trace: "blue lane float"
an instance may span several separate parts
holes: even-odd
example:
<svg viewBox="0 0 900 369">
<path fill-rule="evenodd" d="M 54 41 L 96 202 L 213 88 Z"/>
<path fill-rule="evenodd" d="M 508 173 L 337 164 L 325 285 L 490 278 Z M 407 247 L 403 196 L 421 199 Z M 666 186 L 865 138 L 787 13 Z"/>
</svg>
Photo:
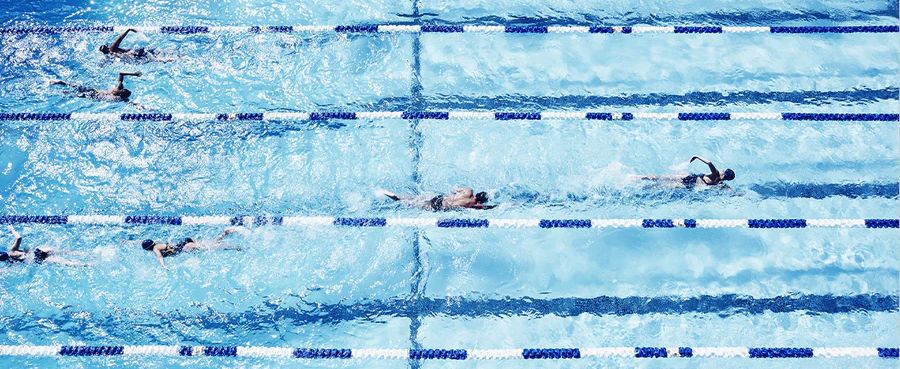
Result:
<svg viewBox="0 0 900 369">
<path fill-rule="evenodd" d="M 630 25 L 613 26 L 609 25 L 573 24 L 544 25 L 446 24 L 348 24 L 344 25 L 231 25 L 220 26 L 198 25 L 132 26 L 127 25 L 107 26 L 28 26 L 0 28 L 0 34 L 7 35 L 97 33 L 121 32 L 130 28 L 139 30 L 146 33 L 156 33 L 184 35 L 219 33 L 345 33 L 364 34 L 387 33 L 498 33 L 521 34 L 574 33 L 595 34 L 633 34 L 656 33 L 687 34 L 721 34 L 728 33 L 749 34 L 842 34 L 865 33 L 900 33 L 900 25 L 859 25 L 825 26 L 808 25 L 788 26 L 773 25 L 769 26 L 676 25 L 672 26 Z"/>
<path fill-rule="evenodd" d="M 701 358 L 799 359 L 818 357 L 825 358 L 870 358 L 897 359 L 899 349 L 895 347 L 695 347 L 688 346 L 674 347 L 619 347 L 543 348 L 539 347 L 491 349 L 443 348 L 379 349 L 333 348 L 304 348 L 249 346 L 138 346 L 130 345 L 70 346 L 0 345 L 0 356 L 75 356 L 79 357 L 98 356 L 147 356 L 218 357 L 222 358 L 237 357 L 262 357 L 316 360 L 349 359 L 443 360 L 483 360 L 502 359 L 541 360 L 574 360 L 590 358 L 680 359 Z"/>
<path fill-rule="evenodd" d="M 314 359 L 348 359 L 352 357 L 352 349 L 329 349 L 307 348 L 296 348 L 293 352 L 293 358 Z"/>
<path fill-rule="evenodd" d="M 187 113 L 167 112 L 145 113 L 114 113 L 0 112 L 0 121 L 115 121 L 138 122 L 177 121 L 311 121 L 344 120 L 491 120 L 499 121 L 520 120 L 591 120 L 614 121 L 648 120 L 697 121 L 728 121 L 761 120 L 825 122 L 900 122 L 900 113 L 821 113 L 799 112 L 613 112 L 591 111 L 471 111 L 355 111 L 288 112 Z"/>
<path fill-rule="evenodd" d="M 667 348 L 663 347 L 635 347 L 635 357 L 640 358 L 665 358 L 669 356 Z M 679 348 L 679 353 L 684 348 Z"/>
<path fill-rule="evenodd" d="M 467 350 L 463 349 L 409 349 L 409 353 L 408 358 L 415 360 L 428 360 L 432 359 L 443 360 L 466 360 L 468 356 Z"/>
<path fill-rule="evenodd" d="M 813 358 L 813 348 L 776 348 L 752 347 L 749 350 L 749 358 Z"/>
<path fill-rule="evenodd" d="M 59 356 L 109 356 L 122 355 L 124 352 L 124 346 L 62 346 L 59 351 Z"/>
<path fill-rule="evenodd" d="M 582 357 L 579 348 L 533 348 L 531 349 L 527 348 L 522 350 L 522 359 L 579 359 Z"/>
</svg>

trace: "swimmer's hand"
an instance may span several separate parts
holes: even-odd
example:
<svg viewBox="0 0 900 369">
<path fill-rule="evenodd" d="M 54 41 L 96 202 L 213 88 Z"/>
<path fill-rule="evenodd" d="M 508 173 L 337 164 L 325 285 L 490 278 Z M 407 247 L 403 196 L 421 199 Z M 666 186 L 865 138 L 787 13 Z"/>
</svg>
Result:
<svg viewBox="0 0 900 369">
<path fill-rule="evenodd" d="M 697 156 L 693 156 L 690 161 L 691 164 L 694 160 L 699 160 L 704 163 L 706 164 L 710 164 L 711 163 L 707 160 L 701 157 Z"/>
<path fill-rule="evenodd" d="M 235 233 L 240 234 L 244 233 L 248 231 L 248 228 L 240 226 L 229 226 L 231 227 L 226 227 L 223 232 L 223 236 L 226 236 Z"/>
<path fill-rule="evenodd" d="M 10 232 L 13 236 L 14 238 L 19 239 L 21 238 L 21 235 L 16 231 L 12 225 L 8 225 L 7 227 Z"/>
<path fill-rule="evenodd" d="M 393 193 L 383 189 L 375 190 L 375 194 L 377 198 L 378 197 L 384 196 L 389 198 L 395 201 L 399 201 L 400 197 Z"/>
</svg>

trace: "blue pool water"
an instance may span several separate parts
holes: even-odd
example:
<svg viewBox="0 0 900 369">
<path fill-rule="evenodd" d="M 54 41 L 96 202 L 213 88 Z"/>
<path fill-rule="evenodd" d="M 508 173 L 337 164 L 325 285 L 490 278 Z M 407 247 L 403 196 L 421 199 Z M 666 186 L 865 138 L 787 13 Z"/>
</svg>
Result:
<svg viewBox="0 0 900 369">
<path fill-rule="evenodd" d="M 210 238 L 222 229 L 207 226 L 18 225 L 27 249 L 45 245 L 96 255 L 97 265 L 87 268 L 21 265 L 0 268 L 0 345 L 198 345 L 385 348 L 486 348 L 647 346 L 896 347 L 899 340 L 897 231 L 865 229 L 560 230 L 254 227 L 230 239 L 244 251 L 204 252 L 168 258 L 168 272 L 137 244 L 142 239 Z M 3 122 L 0 126 L 0 214 L 255 214 L 434 217 L 374 198 L 379 187 L 404 192 L 444 192 L 460 185 L 486 190 L 502 205 L 488 212 L 459 211 L 453 217 L 534 218 L 897 218 L 900 137 L 896 122 L 682 121 L 543 121 L 336 120 L 323 122 Z M 0 112 L 134 112 L 135 107 L 71 98 L 46 82 L 55 78 L 111 88 L 117 71 L 140 70 L 144 75 L 125 82 L 146 112 L 483 110 L 809 112 L 897 113 L 900 48 L 897 34 L 749 35 L 441 34 L 230 34 L 129 36 L 126 43 L 160 48 L 177 59 L 174 63 L 134 64 L 105 58 L 96 49 L 115 35 L 75 33 L 62 36 L 0 34 Z M 316 1 L 312 2 L 71 1 L 6 2 L 0 3 L 0 27 L 82 25 L 251 25 L 400 23 L 534 25 L 579 24 L 712 25 L 897 25 L 897 2 L 745 1 L 632 2 L 464 1 Z M 93 358 L 0 357 L 0 367 L 405 367 L 656 367 L 785 368 L 896 367 L 897 360 L 840 358 L 775 361 L 749 359 L 525 361 L 446 362 L 409 360 L 313 361 L 271 359 L 122 356 Z M 625 176 L 704 170 L 685 163 L 697 154 L 737 171 L 732 191 L 687 192 L 633 186 Z M 12 242 L 4 229 L 0 244 Z"/>
</svg>

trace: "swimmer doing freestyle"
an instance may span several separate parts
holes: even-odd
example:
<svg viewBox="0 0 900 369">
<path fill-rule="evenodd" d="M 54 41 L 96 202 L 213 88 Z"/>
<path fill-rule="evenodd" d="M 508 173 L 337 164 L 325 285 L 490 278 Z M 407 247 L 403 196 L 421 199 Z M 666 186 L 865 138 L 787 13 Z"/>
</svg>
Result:
<svg viewBox="0 0 900 369">
<path fill-rule="evenodd" d="M 144 48 L 142 47 L 129 49 L 120 47 L 122 43 L 130 32 L 139 32 L 135 29 L 129 28 L 119 35 L 115 41 L 109 45 L 105 45 L 100 46 L 99 51 L 108 56 L 116 57 L 121 59 L 139 62 L 147 62 L 151 61 L 164 62 L 170 62 L 175 60 L 170 57 L 166 57 L 162 55 L 155 48 Z"/>
<path fill-rule="evenodd" d="M 73 92 L 76 97 L 89 98 L 99 101 L 118 102 L 128 102 L 132 94 L 132 91 L 124 87 L 124 76 L 132 76 L 141 77 L 141 72 L 119 72 L 118 76 L 117 85 L 111 89 L 107 90 L 103 90 L 84 86 L 79 84 L 61 80 L 51 80 L 50 85 L 60 85 L 72 88 Z"/>
<path fill-rule="evenodd" d="M 475 194 L 472 188 L 459 188 L 449 194 L 443 195 L 399 195 L 383 190 L 379 191 L 379 193 L 391 199 L 405 204 L 411 206 L 419 207 L 425 210 L 434 211 L 443 211 L 463 209 L 465 208 L 482 210 L 495 208 L 497 205 L 485 205 L 489 200 L 486 192 L 480 192 Z"/>
<path fill-rule="evenodd" d="M 735 172 L 731 169 L 727 169 L 723 172 L 719 171 L 712 162 L 698 156 L 691 157 L 690 163 L 698 160 L 708 165 L 710 172 L 709 174 L 688 174 L 674 175 L 652 176 L 636 176 L 642 180 L 647 180 L 692 190 L 699 187 L 727 187 L 724 181 L 729 181 L 735 179 Z"/>
<path fill-rule="evenodd" d="M 191 238 L 186 238 L 176 243 L 169 243 L 157 242 L 151 239 L 145 239 L 141 245 L 142 249 L 153 252 L 162 267 L 167 269 L 163 259 L 167 257 L 175 256 L 184 252 L 189 252 L 218 249 L 223 250 L 242 250 L 239 248 L 230 246 L 222 242 L 224 238 L 238 230 L 236 227 L 228 227 L 218 236 L 213 240 L 195 240 Z"/>
<path fill-rule="evenodd" d="M 63 251 L 59 251 L 43 246 L 34 249 L 31 255 L 21 248 L 23 237 L 14 229 L 12 225 L 8 225 L 8 229 L 14 238 L 12 246 L 5 252 L 0 251 L 0 263 L 12 264 L 23 263 L 30 261 L 36 264 L 56 264 L 70 266 L 88 266 L 92 264 L 79 261 L 62 258 L 58 254 L 68 253 Z"/>
</svg>

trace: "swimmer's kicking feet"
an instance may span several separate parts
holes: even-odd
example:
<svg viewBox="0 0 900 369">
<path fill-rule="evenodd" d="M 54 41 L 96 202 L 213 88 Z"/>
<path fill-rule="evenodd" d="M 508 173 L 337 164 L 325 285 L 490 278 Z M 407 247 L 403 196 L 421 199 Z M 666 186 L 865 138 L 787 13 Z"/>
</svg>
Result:
<svg viewBox="0 0 900 369">
<path fill-rule="evenodd" d="M 34 264 L 57 264 L 69 266 L 89 266 L 89 263 L 66 259 L 58 256 L 64 252 L 58 251 L 45 247 L 33 249 L 33 258 L 30 259 Z M 29 253 L 21 249 L 22 237 L 11 225 L 8 225 L 8 229 L 14 237 L 13 246 L 6 252 L 0 252 L 0 262 L 11 264 L 25 262 L 29 260 Z"/>
<path fill-rule="evenodd" d="M 129 28 L 119 35 L 115 41 L 110 45 L 102 45 L 99 49 L 103 54 L 130 60 L 144 62 L 148 61 L 169 62 L 174 61 L 174 59 L 160 55 L 156 49 L 152 48 L 139 48 L 127 49 L 120 46 L 126 37 L 131 32 L 138 32 L 137 30 Z"/>
<path fill-rule="evenodd" d="M 186 238 L 181 241 L 173 244 L 157 242 L 151 239 L 145 239 L 140 246 L 145 250 L 154 252 L 159 264 L 164 268 L 166 268 L 163 258 L 177 255 L 183 252 L 189 252 L 205 250 L 241 250 L 240 248 L 231 246 L 222 242 L 224 238 L 238 230 L 236 227 L 228 227 L 218 236 L 213 240 L 195 240 L 191 238 Z"/>
<path fill-rule="evenodd" d="M 60 85 L 69 87 L 73 89 L 74 95 L 78 97 L 89 98 L 100 101 L 119 102 L 128 102 L 132 92 L 128 89 L 124 87 L 124 76 L 130 76 L 141 77 L 141 72 L 120 72 L 118 76 L 117 84 L 114 88 L 107 90 L 102 90 L 88 87 L 74 83 L 60 80 L 54 80 L 50 81 L 51 85 Z"/>
<path fill-rule="evenodd" d="M 693 156 L 690 161 L 698 160 L 708 165 L 711 174 L 691 174 L 675 175 L 653 176 L 639 176 L 641 180 L 655 181 L 689 189 L 693 189 L 698 186 L 711 187 L 717 186 L 728 187 L 724 182 L 735 179 L 735 172 L 731 169 L 725 169 L 724 173 L 719 172 L 713 163 L 701 157 Z"/>
<path fill-rule="evenodd" d="M 421 195 L 417 196 L 411 195 L 399 195 L 386 191 L 378 191 L 383 195 L 395 201 L 399 201 L 407 205 L 412 206 L 419 207 L 425 210 L 434 211 L 439 211 L 456 210 L 465 208 L 474 209 L 492 209 L 497 205 L 485 205 L 489 200 L 486 192 L 481 192 L 474 194 L 472 188 L 460 188 L 447 195 Z"/>
</svg>

